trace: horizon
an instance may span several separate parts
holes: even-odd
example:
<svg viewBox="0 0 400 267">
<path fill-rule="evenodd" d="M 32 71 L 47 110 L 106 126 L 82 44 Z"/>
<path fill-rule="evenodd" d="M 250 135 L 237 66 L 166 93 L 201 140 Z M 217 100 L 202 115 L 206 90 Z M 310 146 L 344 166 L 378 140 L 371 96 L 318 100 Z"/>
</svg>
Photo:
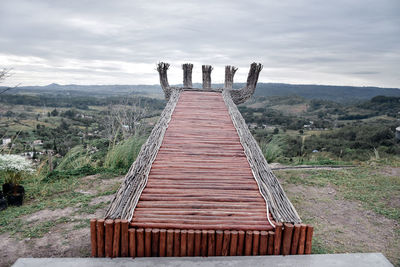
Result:
<svg viewBox="0 0 400 267">
<path fill-rule="evenodd" d="M 53 82 L 48 84 L 40 85 L 20 85 L 14 88 L 15 89 L 26 87 L 44 87 L 53 85 L 56 86 L 156 86 L 161 88 L 160 83 L 150 84 L 76 84 L 72 83 L 68 84 L 62 84 Z M 338 87 L 344 87 L 367 88 L 390 89 L 395 89 L 400 90 L 400 87 L 388 87 L 372 86 L 368 85 L 364 86 L 342 85 L 334 84 L 308 84 L 292 83 L 270 82 L 258 82 L 258 84 L 280 84 L 298 86 L 315 86 Z M 181 86 L 183 83 L 170 83 L 171 86 Z M 217 85 L 224 84 L 224 82 L 213 82 L 212 85 Z M 247 82 L 234 82 L 234 84 L 244 84 Z M 194 85 L 201 85 L 201 82 L 193 82 Z M 4 85 L 0 84 L 0 88 L 9 87 Z M 235 89 L 237 88 L 232 88 Z"/>
</svg>

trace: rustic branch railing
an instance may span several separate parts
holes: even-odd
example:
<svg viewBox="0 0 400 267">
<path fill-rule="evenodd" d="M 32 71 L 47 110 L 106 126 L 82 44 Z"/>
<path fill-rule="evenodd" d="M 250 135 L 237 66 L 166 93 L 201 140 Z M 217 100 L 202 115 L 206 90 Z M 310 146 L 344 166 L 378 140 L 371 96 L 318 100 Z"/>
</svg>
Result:
<svg viewBox="0 0 400 267">
<path fill-rule="evenodd" d="M 260 149 L 256 141 L 250 132 L 243 118 L 233 101 L 229 92 L 233 91 L 224 90 L 222 94 L 233 123 L 237 131 L 246 156 L 252 170 L 254 177 L 258 184 L 260 192 L 266 202 L 268 208 L 276 221 L 282 222 L 301 223 L 301 220 L 295 209 L 289 199 L 288 199 L 276 177 L 271 170 Z"/>
<path fill-rule="evenodd" d="M 158 122 L 153 129 L 146 143 L 142 147 L 140 152 L 136 160 L 133 164 L 125 177 L 124 181 L 116 194 L 105 215 L 105 218 L 115 219 L 117 218 L 131 220 L 132 216 L 141 194 L 146 185 L 149 173 L 158 151 L 160 147 L 173 112 L 180 96 L 180 90 L 173 88 L 168 102 L 162 113 Z"/>
</svg>

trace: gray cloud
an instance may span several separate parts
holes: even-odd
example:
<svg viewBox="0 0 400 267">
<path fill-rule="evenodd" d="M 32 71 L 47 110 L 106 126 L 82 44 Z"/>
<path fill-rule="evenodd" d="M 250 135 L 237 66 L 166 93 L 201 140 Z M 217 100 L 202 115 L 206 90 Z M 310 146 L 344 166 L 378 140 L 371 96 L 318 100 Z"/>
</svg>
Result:
<svg viewBox="0 0 400 267">
<path fill-rule="evenodd" d="M 152 84 L 159 82 L 154 63 L 161 61 L 171 62 L 170 83 L 182 82 L 180 63 L 191 62 L 195 63 L 194 80 L 201 81 L 200 64 L 212 64 L 215 68 L 212 81 L 223 82 L 223 65 L 231 64 L 239 66 L 236 81 L 245 81 L 249 63 L 255 61 L 263 63 L 265 67 L 259 81 L 273 82 L 366 85 L 400 87 L 400 5 L 398 0 L 352 0 L 323 1 L 319 0 L 265 1 L 189 1 L 104 1 L 44 1 L 3 0 L 0 4 L 0 61 L 2 66 L 14 68 L 15 75 L 6 83 L 47 84 L 51 82 L 85 84 L 137 84 L 141 83 Z"/>
</svg>

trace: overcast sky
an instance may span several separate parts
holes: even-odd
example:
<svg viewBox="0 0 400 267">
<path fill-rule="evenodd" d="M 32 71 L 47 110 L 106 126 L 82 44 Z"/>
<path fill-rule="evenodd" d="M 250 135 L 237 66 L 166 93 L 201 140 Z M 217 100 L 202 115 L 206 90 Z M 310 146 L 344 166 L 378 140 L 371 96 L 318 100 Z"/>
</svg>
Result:
<svg viewBox="0 0 400 267">
<path fill-rule="evenodd" d="M 44 1 L 0 0 L 0 67 L 13 68 L 14 75 L 6 80 L 2 85 L 12 85 L 20 82 L 24 85 L 43 85 L 51 83 L 72 84 L 158 84 L 158 75 L 155 69 L 156 62 L 163 61 L 171 63 L 169 78 L 171 84 L 182 82 L 181 63 L 194 62 L 194 81 L 201 82 L 201 64 L 210 64 L 214 66 L 212 77 L 213 82 L 223 82 L 225 65 L 235 65 L 239 68 L 234 81 L 245 82 L 250 62 L 259 62 L 265 65 L 259 79 L 263 82 L 277 82 L 303 84 L 322 84 L 393 87 L 400 87 L 400 0 L 294 0 L 290 1 L 278 0 L 236 1 L 232 0 L 172 1 L 154 1 L 70 0 L 64 1 L 52 0 Z"/>
</svg>

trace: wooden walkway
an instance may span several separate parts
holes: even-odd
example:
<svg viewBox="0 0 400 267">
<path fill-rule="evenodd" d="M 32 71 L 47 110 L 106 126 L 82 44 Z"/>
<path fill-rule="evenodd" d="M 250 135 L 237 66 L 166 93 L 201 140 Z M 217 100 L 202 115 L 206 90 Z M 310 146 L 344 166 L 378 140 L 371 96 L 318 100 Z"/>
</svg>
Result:
<svg viewBox="0 0 400 267">
<path fill-rule="evenodd" d="M 258 186 L 254 178 L 237 133 L 220 92 L 207 92 L 184 91 L 181 95 L 174 111 L 160 149 L 150 171 L 147 184 L 140 198 L 130 226 L 146 228 L 181 229 L 222 230 L 273 230 L 267 219 L 265 202 L 259 191 Z"/>
</svg>

